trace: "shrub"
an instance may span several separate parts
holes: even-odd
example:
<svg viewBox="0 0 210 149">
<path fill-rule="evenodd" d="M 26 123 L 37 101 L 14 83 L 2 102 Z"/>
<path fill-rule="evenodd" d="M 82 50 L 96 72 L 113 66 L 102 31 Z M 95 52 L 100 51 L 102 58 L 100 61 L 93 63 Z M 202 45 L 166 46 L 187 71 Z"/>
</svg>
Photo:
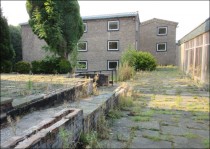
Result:
<svg viewBox="0 0 210 149">
<path fill-rule="evenodd" d="M 30 71 L 30 63 L 24 61 L 20 61 L 15 64 L 15 68 L 16 72 L 21 73 L 29 73 Z"/>
<path fill-rule="evenodd" d="M 41 62 L 41 71 L 42 69 L 43 73 L 48 74 L 53 74 L 58 73 L 59 69 L 59 64 L 58 66 L 59 62 L 59 58 L 54 56 L 50 57 L 47 57 L 43 60 Z"/>
<path fill-rule="evenodd" d="M 41 61 L 32 61 L 31 63 L 32 67 L 31 70 L 32 68 L 32 73 L 37 74 L 42 73 L 43 72 L 41 68 Z"/>
<path fill-rule="evenodd" d="M 148 52 L 138 52 L 138 53 L 135 63 L 135 69 L 138 70 L 147 70 L 151 71 L 156 69 L 157 63 L 156 65 L 156 61 L 153 55 Z"/>
<path fill-rule="evenodd" d="M 135 70 L 147 70 L 151 71 L 156 69 L 157 64 L 155 59 L 153 55 L 148 52 L 143 52 L 135 50 L 130 49 L 128 50 L 122 55 L 121 62 L 123 63 L 127 62 L 129 66 L 131 66 L 135 68 Z"/>
<path fill-rule="evenodd" d="M 61 59 L 58 65 L 59 67 L 59 73 L 63 74 L 66 73 L 70 72 L 72 69 L 71 65 L 69 61 L 64 59 Z"/>
<path fill-rule="evenodd" d="M 2 72 L 6 73 L 10 73 L 12 70 L 12 62 L 7 60 L 3 60 L 5 61 L 1 62 L 1 74 Z"/>
<path fill-rule="evenodd" d="M 129 62 L 123 62 L 125 63 L 120 63 L 118 70 L 118 78 L 117 76 L 118 81 L 123 81 L 128 80 L 134 76 L 135 72 L 134 68 L 127 63 Z"/>
</svg>

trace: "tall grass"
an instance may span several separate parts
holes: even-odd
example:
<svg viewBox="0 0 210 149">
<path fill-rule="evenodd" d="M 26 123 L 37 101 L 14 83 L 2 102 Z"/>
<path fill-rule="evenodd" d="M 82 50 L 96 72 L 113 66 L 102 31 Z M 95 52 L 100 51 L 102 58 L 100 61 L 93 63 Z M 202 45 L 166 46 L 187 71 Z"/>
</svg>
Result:
<svg viewBox="0 0 210 149">
<path fill-rule="evenodd" d="M 118 81 L 123 81 L 131 79 L 135 74 L 135 69 L 133 67 L 129 66 L 128 62 L 123 62 L 125 63 L 120 63 L 118 70 L 118 77 L 117 75 Z"/>
</svg>

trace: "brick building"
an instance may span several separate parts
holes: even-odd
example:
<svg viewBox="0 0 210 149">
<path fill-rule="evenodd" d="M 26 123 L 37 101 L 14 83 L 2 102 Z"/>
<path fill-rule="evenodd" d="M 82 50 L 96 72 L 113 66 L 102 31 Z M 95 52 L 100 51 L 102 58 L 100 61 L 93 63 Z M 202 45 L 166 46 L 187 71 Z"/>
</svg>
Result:
<svg viewBox="0 0 210 149">
<path fill-rule="evenodd" d="M 178 23 L 176 22 L 154 18 L 155 19 L 148 20 L 140 24 L 140 50 L 143 51 L 149 52 L 157 59 L 157 63 L 160 65 L 174 65 L 176 64 L 175 60 L 176 56 L 176 30 Z"/>
<path fill-rule="evenodd" d="M 78 71 L 85 71 L 106 70 L 110 70 L 117 67 L 119 63 L 120 58 L 123 52 L 130 46 L 137 50 L 140 50 L 150 52 L 157 58 L 159 64 L 165 65 L 170 64 L 175 64 L 175 55 L 176 45 L 175 41 L 176 33 L 176 29 L 177 23 L 169 21 L 157 19 L 154 19 L 140 23 L 139 15 L 138 12 L 131 12 L 127 13 L 122 13 L 92 16 L 88 16 L 82 17 L 85 28 L 84 34 L 83 35 L 78 43 L 78 62 L 79 66 Z M 30 62 L 34 60 L 40 60 L 51 53 L 47 53 L 41 48 L 46 45 L 45 41 L 39 39 L 32 31 L 28 23 L 24 23 L 20 25 L 22 29 L 23 60 Z"/>
</svg>

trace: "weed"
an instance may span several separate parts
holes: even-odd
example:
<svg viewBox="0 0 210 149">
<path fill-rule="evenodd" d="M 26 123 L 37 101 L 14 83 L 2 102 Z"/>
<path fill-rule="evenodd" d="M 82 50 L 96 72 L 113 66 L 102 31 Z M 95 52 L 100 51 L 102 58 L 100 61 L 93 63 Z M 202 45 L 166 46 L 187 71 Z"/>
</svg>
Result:
<svg viewBox="0 0 210 149">
<path fill-rule="evenodd" d="M 144 134 L 146 135 L 142 135 L 142 137 L 147 138 L 153 141 L 161 141 L 161 138 L 156 136 L 151 136 Z"/>
<path fill-rule="evenodd" d="M 150 117 L 146 117 L 138 116 L 134 116 L 133 119 L 133 121 L 137 121 L 138 123 L 138 121 L 143 122 L 151 120 L 150 119 Z"/>
<path fill-rule="evenodd" d="M 180 104 L 183 100 L 179 94 L 178 98 L 177 96 L 175 102 L 178 107 Z"/>
<path fill-rule="evenodd" d="M 149 117 L 153 116 L 154 112 L 153 110 L 147 110 L 149 111 L 144 111 L 139 113 L 138 115 L 141 116 L 145 117 Z"/>
<path fill-rule="evenodd" d="M 122 109 L 129 107 L 131 107 L 135 104 L 133 102 L 133 98 L 131 97 L 122 97 L 122 95 L 119 99 L 119 103 L 118 106 L 121 110 Z"/>
<path fill-rule="evenodd" d="M 62 141 L 62 148 L 69 148 L 70 146 L 70 142 L 69 142 L 72 138 L 72 133 L 68 133 L 66 129 L 65 131 L 65 128 L 61 127 L 60 129 L 59 127 L 59 135 Z"/>
<path fill-rule="evenodd" d="M 131 79 L 135 74 L 135 71 L 133 67 L 129 66 L 127 62 L 123 62 L 125 63 L 121 63 L 119 66 L 118 71 L 118 76 L 117 77 L 118 81 L 123 81 Z"/>
<path fill-rule="evenodd" d="M 15 120 L 10 117 L 12 116 L 7 116 L 7 120 L 10 125 L 12 129 L 13 134 L 16 135 L 17 126 L 16 126 L 19 121 L 20 121 L 20 117 L 19 116 L 15 117 Z"/>
<path fill-rule="evenodd" d="M 130 131 L 131 129 L 128 140 L 125 142 L 124 147 L 125 148 L 129 148 L 132 142 L 134 137 L 135 137 L 135 129 L 132 129 L 131 127 Z"/>
<path fill-rule="evenodd" d="M 108 122 L 106 120 L 104 115 L 100 115 L 100 116 L 97 123 L 97 132 L 99 132 L 101 133 L 98 133 L 98 137 L 101 139 L 108 139 L 109 137 L 109 133 Z"/>
<path fill-rule="evenodd" d="M 117 141 L 120 141 L 125 142 L 126 140 L 123 134 L 117 133 L 116 135 Z"/>
<path fill-rule="evenodd" d="M 99 95 L 99 91 L 97 87 L 97 82 L 99 78 L 99 75 L 98 74 L 94 76 L 93 89 L 93 95 Z"/>
<path fill-rule="evenodd" d="M 198 138 L 198 135 L 196 134 L 191 133 L 187 133 L 183 135 L 185 137 L 189 139 Z"/>
<path fill-rule="evenodd" d="M 96 131 L 91 131 L 90 133 L 81 135 L 81 141 L 86 148 L 100 148 L 100 146 L 97 136 L 98 135 Z"/>
<path fill-rule="evenodd" d="M 108 114 L 108 117 L 112 119 L 118 119 L 122 117 L 122 114 L 120 110 L 118 109 L 111 109 Z"/>
<path fill-rule="evenodd" d="M 204 139 L 202 142 L 205 148 L 210 148 L 210 144 L 209 139 Z"/>
</svg>

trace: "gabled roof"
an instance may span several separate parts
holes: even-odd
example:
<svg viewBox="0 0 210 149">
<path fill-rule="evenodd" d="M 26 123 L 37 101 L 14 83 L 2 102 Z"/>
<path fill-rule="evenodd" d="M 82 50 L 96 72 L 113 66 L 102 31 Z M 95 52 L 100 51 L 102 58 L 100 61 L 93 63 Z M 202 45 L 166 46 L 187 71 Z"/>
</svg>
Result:
<svg viewBox="0 0 210 149">
<path fill-rule="evenodd" d="M 103 19 L 118 18 L 125 17 L 134 17 L 138 16 L 138 12 L 124 12 L 126 13 L 121 13 L 109 14 L 97 15 L 87 16 L 83 16 L 82 19 L 84 20 L 88 20 Z"/>
<path fill-rule="evenodd" d="M 149 24 L 155 22 L 164 23 L 173 25 L 177 26 L 178 24 L 178 22 L 177 22 L 166 20 L 155 18 L 149 20 L 142 22 L 141 21 L 141 26 Z"/>
<path fill-rule="evenodd" d="M 194 38 L 197 36 L 198 36 L 210 30 L 210 18 L 207 19 L 194 29 L 183 37 L 178 41 L 179 43 L 180 44 L 181 44 Z"/>
</svg>

